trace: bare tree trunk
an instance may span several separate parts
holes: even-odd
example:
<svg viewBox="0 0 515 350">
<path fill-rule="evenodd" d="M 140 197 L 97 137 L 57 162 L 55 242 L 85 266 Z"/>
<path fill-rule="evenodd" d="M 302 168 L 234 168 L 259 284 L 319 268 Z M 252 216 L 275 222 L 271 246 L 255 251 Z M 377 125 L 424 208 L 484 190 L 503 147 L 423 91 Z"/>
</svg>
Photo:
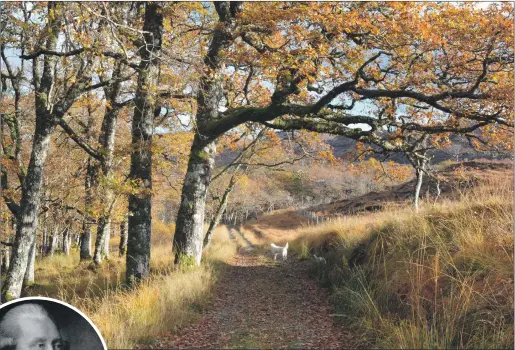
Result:
<svg viewBox="0 0 515 350">
<path fill-rule="evenodd" d="M 6 274 L 9 268 L 11 247 L 8 245 L 4 245 L 0 244 L 0 248 L 2 255 L 1 265 L 0 282 L 0 286 L 3 278 Z M 10 230 L 15 231 L 15 218 L 11 216 L 11 225 L 9 224 L 9 220 L 6 220 L 5 225 L 5 230 L 1 240 L 8 242 L 10 241 L 9 235 L 7 234 Z"/>
<path fill-rule="evenodd" d="M 61 252 L 62 253 L 64 252 L 63 237 L 64 231 L 62 232 L 57 237 L 57 246 L 58 248 Z"/>
<path fill-rule="evenodd" d="M 419 209 L 419 202 L 421 187 L 423 182 L 423 178 L 425 167 L 426 162 L 422 161 L 420 165 L 416 167 L 417 178 L 417 182 L 415 190 L 415 194 L 414 205 L 416 211 L 420 210 Z"/>
<path fill-rule="evenodd" d="M 200 264 L 203 241 L 203 230 L 206 195 L 211 181 L 212 170 L 216 154 L 216 138 L 221 135 L 212 135 L 208 136 L 203 132 L 205 127 L 219 118 L 219 105 L 223 98 L 222 73 L 223 67 L 221 51 L 233 41 L 231 33 L 236 15 L 243 9 L 240 2 L 215 2 L 214 6 L 219 17 L 219 21 L 213 32 L 213 36 L 204 60 L 206 74 L 201 77 L 197 100 L 198 105 L 196 117 L 197 128 L 191 148 L 188 166 L 182 190 L 181 203 L 176 222 L 176 230 L 173 242 L 173 246 L 176 263 Z"/>
<path fill-rule="evenodd" d="M 10 264 L 10 247 L 7 246 L 2 249 L 3 253 L 2 266 L 2 270 L 4 274 L 8 271 Z"/>
<path fill-rule="evenodd" d="M 108 218 L 109 220 L 106 225 L 105 230 L 105 238 L 104 255 L 105 259 L 109 259 L 110 247 L 111 228 L 111 223 L 110 218 Z"/>
<path fill-rule="evenodd" d="M 54 255 L 55 249 L 57 242 L 59 228 L 57 226 L 54 230 L 54 233 L 51 235 L 50 240 L 48 252 L 48 255 L 52 256 Z"/>
<path fill-rule="evenodd" d="M 85 179 L 85 215 L 81 234 L 80 251 L 80 261 L 90 260 L 92 256 L 91 239 L 91 224 L 93 219 L 90 215 L 93 205 L 93 197 L 92 190 L 95 185 L 97 181 L 97 171 L 98 167 L 93 164 L 94 160 L 90 157 L 88 160 L 88 162 Z"/>
<path fill-rule="evenodd" d="M 119 253 L 120 257 L 124 256 L 126 252 L 127 248 L 127 244 L 128 232 L 127 233 L 128 227 L 127 223 L 124 219 L 120 224 L 120 236 Z"/>
<path fill-rule="evenodd" d="M 207 232 L 204 238 L 204 243 L 203 241 L 204 248 L 208 248 L 211 242 L 212 236 L 214 230 L 218 225 L 227 207 L 228 201 L 229 196 L 233 189 L 236 183 L 236 173 L 239 167 L 237 167 L 231 178 L 228 186 L 225 190 L 217 210 L 211 221 Z"/>
<path fill-rule="evenodd" d="M 180 264 L 182 259 L 194 259 L 189 262 L 199 265 L 201 260 L 205 206 L 207 190 L 210 183 L 214 160 L 216 153 L 216 147 L 214 142 L 208 144 L 204 146 L 200 136 L 196 133 L 191 150 L 189 163 L 182 190 L 181 206 L 180 206 L 176 223 L 176 230 L 174 236 L 173 248 L 175 253 L 175 262 Z"/>
<path fill-rule="evenodd" d="M 108 257 L 108 242 L 109 238 L 110 222 L 105 220 L 110 220 L 110 217 L 101 216 L 98 221 L 97 230 L 97 235 L 95 243 L 95 250 L 93 259 L 95 264 L 99 265 L 102 261 L 104 259 Z"/>
<path fill-rule="evenodd" d="M 69 226 L 63 231 L 63 248 L 64 254 L 68 256 L 70 254 L 71 242 L 71 230 Z"/>
<path fill-rule="evenodd" d="M 45 213 L 43 225 L 42 230 L 42 241 L 40 253 L 42 257 L 43 256 L 45 255 L 47 251 L 48 239 L 48 211 L 45 212 Z"/>
<path fill-rule="evenodd" d="M 83 261 L 91 259 L 91 229 L 90 224 L 86 221 L 84 221 L 82 227 L 82 231 L 79 239 L 80 241 L 79 245 L 80 247 L 80 261 Z"/>
<path fill-rule="evenodd" d="M 25 274 L 23 284 L 24 287 L 32 285 L 34 282 L 34 270 L 35 264 L 36 248 L 37 244 L 35 238 L 29 253 L 28 265 Z"/>
<path fill-rule="evenodd" d="M 40 201 L 40 197 L 44 165 L 47 155 L 51 133 L 55 127 L 40 118 L 36 118 L 41 122 L 36 123 L 36 130 L 34 138 L 30 162 L 22 191 L 22 199 L 20 205 L 20 210 L 10 267 L 5 284 L 5 296 L 7 301 L 20 296 L 24 278 L 28 263 L 30 251 L 35 239 Z"/>
<path fill-rule="evenodd" d="M 50 137 L 56 126 L 56 120 L 64 115 L 69 106 L 61 106 L 49 109 L 49 98 L 54 81 L 53 79 L 55 64 L 55 57 L 49 55 L 44 58 L 43 72 L 39 83 L 34 76 L 37 87 L 35 95 L 36 119 L 36 126 L 33 138 L 31 156 L 22 188 L 22 193 L 17 221 L 17 230 L 15 238 L 10 266 L 2 293 L 6 301 L 20 296 L 25 275 L 28 264 L 30 251 L 35 239 L 40 202 L 44 166 L 49 146 Z M 49 13 L 48 32 L 46 39 L 46 49 L 55 51 L 60 28 L 60 22 L 55 15 L 57 4 L 50 2 L 47 4 Z M 39 68 L 35 67 L 34 72 Z"/>
<path fill-rule="evenodd" d="M 126 261 L 126 278 L 128 283 L 132 284 L 147 277 L 150 271 L 151 210 L 152 172 L 152 136 L 154 129 L 155 103 L 155 96 L 152 92 L 158 81 L 158 66 L 156 60 L 161 51 L 161 42 L 163 27 L 163 16 L 160 4 L 151 2 L 146 2 L 145 15 L 143 28 L 144 32 L 145 45 L 140 49 L 139 54 L 141 58 L 132 124 L 132 147 L 130 177 L 132 181 L 139 183 L 139 193 L 129 196 L 128 210 L 130 214 L 128 224 L 128 239 Z"/>
<path fill-rule="evenodd" d="M 100 161 L 101 174 L 104 178 L 105 187 L 101 188 L 100 194 L 102 197 L 101 201 L 103 206 L 101 215 L 98 221 L 96 242 L 95 245 L 94 262 L 99 265 L 103 259 L 109 257 L 109 245 L 110 233 L 111 213 L 114 202 L 114 194 L 110 184 L 113 174 L 112 164 L 115 146 L 116 124 L 120 110 L 120 108 L 112 108 L 107 111 L 103 119 L 99 141 L 102 146 L 104 155 Z M 110 87 L 106 87 L 104 90 L 109 102 L 113 105 L 116 105 L 116 100 L 120 92 L 121 83 L 117 83 Z M 121 75 L 121 65 L 117 65 L 112 77 Z"/>
</svg>

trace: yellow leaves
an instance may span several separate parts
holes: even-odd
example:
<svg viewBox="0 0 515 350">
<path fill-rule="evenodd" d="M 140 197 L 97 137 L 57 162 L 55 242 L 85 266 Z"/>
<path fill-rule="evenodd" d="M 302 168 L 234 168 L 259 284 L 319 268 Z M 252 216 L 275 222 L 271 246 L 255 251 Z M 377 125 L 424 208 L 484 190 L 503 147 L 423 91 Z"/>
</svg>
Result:
<svg viewBox="0 0 515 350">
<path fill-rule="evenodd" d="M 367 175 L 371 176 L 374 181 L 379 183 L 380 182 L 387 181 L 395 183 L 404 182 L 408 180 L 413 175 L 413 170 L 410 165 L 400 164 L 394 161 L 381 162 L 374 158 L 370 158 L 367 160 L 362 160 L 359 162 L 348 165 L 348 171 L 355 174 Z"/>
<path fill-rule="evenodd" d="M 277 134 L 277 133 L 271 130 L 266 130 L 266 134 L 267 138 L 271 144 L 278 145 L 280 142 L 280 138 Z"/>
<path fill-rule="evenodd" d="M 317 154 L 317 157 L 323 160 L 324 160 L 328 161 L 331 165 L 335 165 L 336 163 L 336 158 L 331 150 L 327 150 L 323 151 L 319 151 Z"/>
<path fill-rule="evenodd" d="M 241 189 L 245 189 L 249 186 L 250 182 L 250 180 L 248 176 L 244 174 L 240 176 L 239 175 L 238 181 L 238 185 L 240 188 Z"/>
<path fill-rule="evenodd" d="M 449 133 L 442 133 L 440 134 L 436 134 L 431 137 L 429 143 L 434 147 L 438 149 L 442 149 L 451 146 L 450 135 Z"/>
</svg>

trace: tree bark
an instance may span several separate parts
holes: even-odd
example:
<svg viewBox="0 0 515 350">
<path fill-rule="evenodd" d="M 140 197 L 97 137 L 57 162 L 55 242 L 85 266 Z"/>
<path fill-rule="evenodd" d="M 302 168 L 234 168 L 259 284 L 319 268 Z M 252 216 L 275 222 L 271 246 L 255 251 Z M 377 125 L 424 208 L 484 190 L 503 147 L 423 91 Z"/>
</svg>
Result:
<svg viewBox="0 0 515 350">
<path fill-rule="evenodd" d="M 415 190 L 414 206 L 417 212 L 419 209 L 419 202 L 420 192 L 423 181 L 423 173 L 422 169 L 418 168 L 416 169 L 417 177 L 417 182 Z"/>
<path fill-rule="evenodd" d="M 122 257 L 125 255 L 127 248 L 128 231 L 127 233 L 128 225 L 127 223 L 124 219 L 120 224 L 120 234 L 119 253 L 120 257 Z"/>
<path fill-rule="evenodd" d="M 207 190 L 211 180 L 211 175 L 216 153 L 216 139 L 220 134 L 207 137 L 203 130 L 208 130 L 208 126 L 219 118 L 219 107 L 223 97 L 223 72 L 222 53 L 223 49 L 229 46 L 233 40 L 232 31 L 236 14 L 242 10 L 240 2 L 215 2 L 215 7 L 220 21 L 214 30 L 207 54 L 204 58 L 205 74 L 201 77 L 199 91 L 197 97 L 198 109 L 195 117 L 197 124 L 197 132 L 192 143 L 187 172 L 185 178 L 181 196 L 181 203 L 176 222 L 176 230 L 173 241 L 173 247 L 175 258 L 175 263 L 191 263 L 199 265 L 201 261 L 203 238 L 204 213 Z"/>
<path fill-rule="evenodd" d="M 158 67 L 156 59 L 159 55 L 161 50 L 161 41 L 163 26 L 163 16 L 160 4 L 147 2 L 145 12 L 144 24 L 143 28 L 144 32 L 145 45 L 140 49 L 139 54 L 141 58 L 132 124 L 132 142 L 133 150 L 131 157 L 130 179 L 138 184 L 138 193 L 130 195 L 128 201 L 129 220 L 127 252 L 126 259 L 126 277 L 128 284 L 132 284 L 148 276 L 150 269 L 151 208 L 152 184 L 152 136 L 154 129 L 155 97 L 152 92 L 157 84 L 158 74 Z"/>
<path fill-rule="evenodd" d="M 95 243 L 95 250 L 93 259 L 96 265 L 100 265 L 103 259 L 108 258 L 108 245 L 110 225 L 110 221 L 105 221 L 110 219 L 109 217 L 101 216 L 98 221 L 97 230 L 97 235 Z"/>
<path fill-rule="evenodd" d="M 40 202 L 44 166 L 49 146 L 50 137 L 56 126 L 56 120 L 64 114 L 71 104 L 57 106 L 51 105 L 50 96 L 54 81 L 55 57 L 49 55 L 44 58 L 43 72 L 40 81 L 37 82 L 38 77 L 33 77 L 37 89 L 35 95 L 35 103 L 36 125 L 29 164 L 22 188 L 22 194 L 19 211 L 17 218 L 17 230 L 15 238 L 10 266 L 4 287 L 3 294 L 5 299 L 10 300 L 20 296 L 24 278 L 28 263 L 30 251 L 35 239 Z M 46 49 L 55 50 L 60 29 L 60 22 L 57 18 L 56 10 L 58 5 L 52 2 L 48 2 L 49 21 L 47 25 L 48 31 L 46 42 Z"/>
<path fill-rule="evenodd" d="M 102 259 L 109 257 L 109 239 L 110 233 L 111 213 L 114 202 L 114 195 L 111 182 L 113 174 L 112 166 L 115 146 L 116 125 L 121 107 L 116 107 L 116 100 L 120 92 L 121 84 L 117 83 L 110 87 L 106 87 L 104 91 L 110 104 L 115 107 L 108 109 L 103 119 L 99 141 L 102 148 L 102 152 L 103 156 L 100 160 L 100 168 L 103 179 L 103 186 L 100 191 L 102 208 L 101 216 L 98 220 L 96 241 L 95 246 L 94 261 L 97 265 L 101 263 Z M 113 78 L 118 78 L 121 73 L 121 65 L 117 65 L 113 74 Z M 98 187 L 98 181 L 94 184 Z"/>
<path fill-rule="evenodd" d="M 39 122 L 36 122 L 36 130 L 33 143 L 31 157 L 27 173 L 22 190 L 22 199 L 20 205 L 20 211 L 17 224 L 17 230 L 14 243 L 10 267 L 5 284 L 5 295 L 6 299 L 18 298 L 20 296 L 24 278 L 28 263 L 30 250 L 34 242 L 40 204 L 40 197 L 43 173 L 43 169 L 46 159 L 49 146 L 50 136 L 55 126 L 48 122 L 49 115 L 44 114 L 38 118 Z"/>
<path fill-rule="evenodd" d="M 181 204 L 178 213 L 176 224 L 176 230 L 173 241 L 173 247 L 175 254 L 175 263 L 181 263 L 188 259 L 192 259 L 190 263 L 200 264 L 201 260 L 205 206 L 207 190 L 210 183 L 216 152 L 216 147 L 214 142 L 204 145 L 200 135 L 196 134 L 191 149 L 189 163 L 182 190 Z"/>
<path fill-rule="evenodd" d="M 105 231 L 105 238 L 104 255 L 105 259 L 109 259 L 110 247 L 111 228 L 111 221 L 110 217 L 109 220 L 106 224 Z"/>
<path fill-rule="evenodd" d="M 70 254 L 71 242 L 71 231 L 70 227 L 67 227 L 63 232 L 63 248 L 64 254 L 68 256 Z"/>
<path fill-rule="evenodd" d="M 239 165 L 235 170 L 235 171 L 231 177 L 229 184 L 224 193 L 221 200 L 216 212 L 211 221 L 207 232 L 204 238 L 204 243 L 203 241 L 204 248 L 208 248 L 211 242 L 212 236 L 214 230 L 218 225 L 227 207 L 228 201 L 229 196 L 233 189 L 236 183 L 236 173 L 239 167 Z"/>
<path fill-rule="evenodd" d="M 25 274 L 23 284 L 24 287 L 32 285 L 34 282 L 34 270 L 35 264 L 36 248 L 37 244 L 36 243 L 36 239 L 34 239 L 34 240 L 29 253 L 28 265 Z"/>
<path fill-rule="evenodd" d="M 423 178 L 426 167 L 427 162 L 424 160 L 419 160 L 416 167 L 417 181 L 415 191 L 414 206 L 416 211 L 420 210 L 419 209 L 419 203 L 420 193 L 423 181 Z"/>
<path fill-rule="evenodd" d="M 3 247 L 2 252 L 3 250 L 2 268 L 2 270 L 4 274 L 8 271 L 10 264 L 10 247 Z"/>
<path fill-rule="evenodd" d="M 80 253 L 80 261 L 90 260 L 92 256 L 91 239 L 91 224 L 94 219 L 90 216 L 92 211 L 93 205 L 93 188 L 97 180 L 97 167 L 93 164 L 94 160 L 89 156 L 86 172 L 85 181 L 85 215 L 81 234 Z"/>
<path fill-rule="evenodd" d="M 83 223 L 82 227 L 82 231 L 80 237 L 80 244 L 79 242 L 80 250 L 80 261 L 83 261 L 91 259 L 91 230 L 90 223 L 85 220 Z"/>
<path fill-rule="evenodd" d="M 55 228 L 55 230 L 53 234 L 51 235 L 50 240 L 48 251 L 48 255 L 52 257 L 54 256 L 55 248 L 57 243 L 58 233 L 58 228 Z"/>
<path fill-rule="evenodd" d="M 48 211 L 46 211 L 44 217 L 44 221 L 42 227 L 42 241 L 40 253 L 42 257 L 43 256 L 46 255 L 48 243 Z"/>
</svg>

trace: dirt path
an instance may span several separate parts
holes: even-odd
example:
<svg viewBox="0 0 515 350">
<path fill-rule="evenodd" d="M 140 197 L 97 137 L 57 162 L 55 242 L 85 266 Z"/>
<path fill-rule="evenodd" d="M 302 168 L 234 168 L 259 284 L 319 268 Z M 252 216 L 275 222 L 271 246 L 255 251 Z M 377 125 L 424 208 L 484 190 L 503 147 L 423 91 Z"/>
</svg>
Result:
<svg viewBox="0 0 515 350">
<path fill-rule="evenodd" d="M 334 325 L 326 293 L 318 288 L 315 282 L 307 276 L 308 264 L 291 258 L 285 262 L 275 262 L 269 257 L 264 256 L 260 249 L 242 249 L 228 264 L 215 288 L 212 305 L 204 312 L 199 322 L 184 328 L 174 337 L 160 340 L 160 346 L 166 347 L 219 348 L 340 348 L 350 347 L 349 338 L 340 326 Z"/>
</svg>

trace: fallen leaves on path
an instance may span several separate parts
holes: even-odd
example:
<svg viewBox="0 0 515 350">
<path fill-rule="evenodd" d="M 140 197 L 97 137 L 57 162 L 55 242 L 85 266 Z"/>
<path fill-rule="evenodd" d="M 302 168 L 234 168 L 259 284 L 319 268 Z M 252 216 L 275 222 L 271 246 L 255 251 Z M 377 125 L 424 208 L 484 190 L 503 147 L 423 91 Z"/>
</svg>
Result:
<svg viewBox="0 0 515 350">
<path fill-rule="evenodd" d="M 330 315 L 331 309 L 325 292 L 317 287 L 316 283 L 307 276 L 307 264 L 291 258 L 287 261 L 278 263 L 259 254 L 259 250 L 244 250 L 234 257 L 224 269 L 224 273 L 215 288 L 211 305 L 203 313 L 199 321 L 184 328 L 176 335 L 164 335 L 155 339 L 154 348 L 330 348 L 342 348 L 349 347 L 349 337 L 339 325 L 335 325 Z"/>
</svg>

